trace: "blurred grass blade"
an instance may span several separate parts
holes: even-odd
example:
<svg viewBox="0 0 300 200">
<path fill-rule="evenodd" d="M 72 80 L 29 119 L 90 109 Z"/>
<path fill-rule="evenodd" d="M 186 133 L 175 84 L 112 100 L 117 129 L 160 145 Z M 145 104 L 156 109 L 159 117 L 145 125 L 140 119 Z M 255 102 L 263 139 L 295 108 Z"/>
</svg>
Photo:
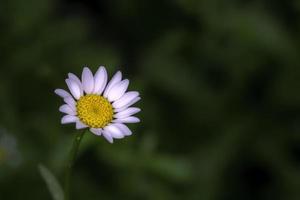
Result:
<svg viewBox="0 0 300 200">
<path fill-rule="evenodd" d="M 53 198 L 53 200 L 62 200 L 64 199 L 63 195 L 63 191 L 61 186 L 55 177 L 44 165 L 40 164 L 39 164 L 38 168 L 39 168 L 40 173 L 46 183 L 47 187 Z"/>
</svg>

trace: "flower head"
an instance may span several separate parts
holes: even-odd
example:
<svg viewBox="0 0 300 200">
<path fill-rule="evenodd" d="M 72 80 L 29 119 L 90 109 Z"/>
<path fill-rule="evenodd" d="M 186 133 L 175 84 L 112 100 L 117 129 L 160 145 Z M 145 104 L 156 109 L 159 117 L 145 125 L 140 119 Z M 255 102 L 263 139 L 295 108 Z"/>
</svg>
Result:
<svg viewBox="0 0 300 200">
<path fill-rule="evenodd" d="M 139 93 L 135 91 L 126 92 L 130 81 L 127 79 L 122 80 L 122 75 L 119 70 L 108 83 L 108 76 L 105 67 L 100 66 L 94 76 L 88 67 L 84 67 L 82 74 L 81 81 L 76 75 L 69 73 L 66 82 L 69 89 L 70 93 L 62 89 L 56 89 L 55 93 L 64 99 L 65 104 L 60 107 L 59 111 L 65 114 L 61 120 L 61 124 L 76 123 L 76 129 L 80 129 L 89 128 L 92 133 L 99 136 L 101 135 L 111 143 L 113 143 L 113 138 L 122 138 L 131 135 L 132 133 L 128 127 L 123 123 L 136 123 L 140 121 L 139 118 L 132 116 L 140 111 L 140 109 L 136 107 L 130 107 L 135 103 L 140 100 Z"/>
</svg>

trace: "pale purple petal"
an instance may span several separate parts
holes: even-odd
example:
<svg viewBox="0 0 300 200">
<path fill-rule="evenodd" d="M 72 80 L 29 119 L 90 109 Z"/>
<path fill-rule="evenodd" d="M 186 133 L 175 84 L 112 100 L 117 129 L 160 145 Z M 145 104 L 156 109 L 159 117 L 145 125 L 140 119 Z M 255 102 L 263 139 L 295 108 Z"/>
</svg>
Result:
<svg viewBox="0 0 300 200">
<path fill-rule="evenodd" d="M 133 100 L 139 96 L 139 93 L 135 91 L 129 91 L 131 92 L 126 92 L 123 96 L 112 104 L 114 108 L 120 108 L 125 106 L 131 102 Z"/>
<path fill-rule="evenodd" d="M 70 106 L 75 112 L 76 110 L 76 102 L 73 97 L 69 96 L 69 97 L 64 98 L 64 102 Z"/>
<path fill-rule="evenodd" d="M 53 92 L 56 92 L 54 93 L 63 98 L 65 98 L 71 96 L 70 93 L 69 93 L 66 91 L 62 89 L 57 89 Z"/>
<path fill-rule="evenodd" d="M 113 124 L 118 127 L 125 136 L 128 136 L 132 134 L 131 130 L 125 125 L 123 124 L 117 123 Z"/>
<path fill-rule="evenodd" d="M 128 103 L 122 107 L 115 109 L 115 112 L 120 112 L 126 109 L 132 105 L 134 104 L 141 99 L 140 97 L 136 97 L 136 98 L 132 100 Z"/>
<path fill-rule="evenodd" d="M 82 74 L 82 85 L 84 90 L 86 94 L 89 94 L 93 92 L 94 86 L 94 79 L 93 75 L 91 71 L 88 67 L 84 67 Z"/>
<path fill-rule="evenodd" d="M 60 106 L 59 111 L 66 114 L 72 115 L 76 115 L 76 111 L 75 111 L 71 108 L 72 107 L 67 104 L 63 104 L 65 105 Z"/>
<path fill-rule="evenodd" d="M 80 80 L 76 75 L 72 73 L 68 73 L 68 75 L 69 79 L 73 80 L 77 83 L 80 88 L 81 96 L 83 96 L 83 91 L 82 84 Z"/>
<path fill-rule="evenodd" d="M 103 96 L 107 98 L 108 93 L 111 88 L 116 84 L 121 81 L 122 77 L 122 74 L 119 70 L 112 78 L 107 85 L 105 90 Z"/>
<path fill-rule="evenodd" d="M 135 114 L 139 112 L 140 112 L 141 109 L 139 108 L 134 107 L 130 107 L 122 111 L 115 114 L 114 117 L 117 118 L 125 118 Z"/>
<path fill-rule="evenodd" d="M 62 117 L 61 122 L 63 124 L 75 123 L 76 122 L 79 120 L 78 117 L 70 115 L 66 115 Z"/>
<path fill-rule="evenodd" d="M 111 143 L 113 143 L 113 138 L 109 132 L 105 131 L 103 131 L 102 134 L 107 141 Z"/>
<path fill-rule="evenodd" d="M 83 123 L 79 120 L 76 122 L 76 129 L 83 129 L 89 127 Z"/>
<path fill-rule="evenodd" d="M 71 93 L 75 99 L 79 99 L 81 96 L 81 90 L 80 86 L 76 83 L 77 82 L 71 79 L 66 79 L 66 82 Z"/>
<path fill-rule="evenodd" d="M 124 80 L 114 85 L 109 91 L 107 95 L 108 100 L 111 102 L 115 101 L 116 100 L 117 100 L 122 97 L 127 89 L 129 84 L 129 80 L 127 79 Z"/>
<path fill-rule="evenodd" d="M 94 82 L 95 80 L 94 87 L 93 93 L 101 95 L 104 90 L 107 83 L 108 76 L 105 67 L 101 66 L 97 71 L 94 77 Z"/>
<path fill-rule="evenodd" d="M 94 134 L 98 136 L 100 136 L 101 135 L 103 130 L 100 128 L 90 128 L 90 131 Z"/>
<path fill-rule="evenodd" d="M 140 119 L 136 117 L 131 116 L 131 117 L 124 118 L 118 119 L 113 120 L 113 122 L 120 123 L 136 123 L 140 122 Z"/>
<path fill-rule="evenodd" d="M 109 133 L 110 133 L 113 138 L 117 138 L 119 139 L 124 137 L 124 136 L 119 128 L 113 124 L 111 124 L 107 126 L 104 128 L 104 131 L 108 132 Z"/>
</svg>

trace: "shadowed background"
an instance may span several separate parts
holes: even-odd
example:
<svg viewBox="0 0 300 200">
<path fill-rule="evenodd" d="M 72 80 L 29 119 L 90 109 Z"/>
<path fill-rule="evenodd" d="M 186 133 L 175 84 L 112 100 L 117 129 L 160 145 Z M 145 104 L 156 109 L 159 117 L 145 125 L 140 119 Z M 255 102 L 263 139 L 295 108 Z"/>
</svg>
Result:
<svg viewBox="0 0 300 200">
<path fill-rule="evenodd" d="M 300 3 L 296 0 L 287 1 L 283 0 L 174 0 L 130 1 L 122 0 L 112 1 L 94 0 L 90 1 L 76 0 L 53 1 L 49 0 L 0 0 L 0 200 L 52 199 L 37 169 L 38 163 L 43 163 L 58 177 L 59 181 L 63 182 L 64 166 L 76 130 L 73 125 L 60 125 L 61 114 L 57 108 L 64 102 L 52 92 L 57 88 L 66 88 L 64 81 L 69 71 L 80 76 L 83 65 L 87 65 L 95 72 L 99 65 L 105 65 L 110 75 L 119 70 L 131 81 L 129 90 L 140 90 L 142 99 L 137 105 L 143 110 L 138 115 L 142 123 L 130 125 L 134 134 L 111 145 L 102 138 L 89 134 L 85 136 L 75 168 L 72 196 L 74 200 L 122 199 L 189 200 L 300 200 L 300 67 Z"/>
</svg>

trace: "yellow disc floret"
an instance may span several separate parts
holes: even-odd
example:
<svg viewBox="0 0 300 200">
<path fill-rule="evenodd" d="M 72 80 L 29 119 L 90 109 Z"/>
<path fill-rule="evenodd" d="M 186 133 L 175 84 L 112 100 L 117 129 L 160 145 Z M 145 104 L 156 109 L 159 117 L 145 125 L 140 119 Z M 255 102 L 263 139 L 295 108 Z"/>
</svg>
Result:
<svg viewBox="0 0 300 200">
<path fill-rule="evenodd" d="M 77 114 L 81 121 L 90 127 L 95 128 L 102 128 L 112 121 L 113 117 L 113 108 L 110 102 L 105 98 L 99 95 L 91 94 L 83 96 L 78 100 L 76 107 L 77 109 Z"/>
</svg>

